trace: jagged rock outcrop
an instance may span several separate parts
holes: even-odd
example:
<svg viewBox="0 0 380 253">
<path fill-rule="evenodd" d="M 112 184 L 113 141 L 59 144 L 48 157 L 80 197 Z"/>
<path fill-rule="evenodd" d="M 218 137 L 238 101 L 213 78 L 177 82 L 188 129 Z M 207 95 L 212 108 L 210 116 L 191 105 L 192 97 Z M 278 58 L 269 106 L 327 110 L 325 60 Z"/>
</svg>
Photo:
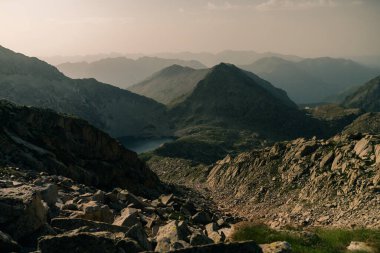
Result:
<svg viewBox="0 0 380 253">
<path fill-rule="evenodd" d="M 213 191 L 212 195 L 221 206 L 227 206 L 236 212 L 244 216 L 261 220 L 275 227 L 286 225 L 304 226 L 309 225 L 326 225 L 380 227 L 380 220 L 378 214 L 380 210 L 380 168 L 379 164 L 380 158 L 380 135 L 346 135 L 342 134 L 327 140 L 309 139 L 298 139 L 287 142 L 281 142 L 267 148 L 253 150 L 234 157 L 228 156 L 216 164 L 210 172 L 207 181 L 209 186 Z"/>
<path fill-rule="evenodd" d="M 11 164 L 25 168 L 66 176 L 85 184 L 108 188 L 116 186 L 121 186 L 133 192 L 145 195 L 159 191 L 161 185 L 157 176 L 147 168 L 145 164 L 138 159 L 136 153 L 125 149 L 122 145 L 105 133 L 95 128 L 85 121 L 77 118 L 58 114 L 50 110 L 18 106 L 3 100 L 0 103 L 0 117 L 2 124 L 0 128 L 0 161 L 4 164 Z"/>
</svg>

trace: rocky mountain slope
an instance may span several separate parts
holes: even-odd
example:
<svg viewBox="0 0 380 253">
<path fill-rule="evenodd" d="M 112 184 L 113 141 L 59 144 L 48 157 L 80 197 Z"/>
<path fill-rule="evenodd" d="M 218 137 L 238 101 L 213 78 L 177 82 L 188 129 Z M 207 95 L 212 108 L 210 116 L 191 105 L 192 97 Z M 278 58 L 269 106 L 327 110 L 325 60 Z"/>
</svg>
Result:
<svg viewBox="0 0 380 253">
<path fill-rule="evenodd" d="M 377 135 L 375 134 L 380 134 L 380 113 L 366 113 L 355 119 L 352 123 L 348 125 L 344 128 L 343 133 L 350 134 L 361 132 L 364 133 L 372 134 Z"/>
<path fill-rule="evenodd" d="M 0 97 L 20 104 L 37 106 L 52 109 L 56 111 L 72 114 L 85 119 L 97 127 L 116 137 L 125 136 L 136 136 L 167 135 L 169 131 L 168 122 L 166 115 L 164 106 L 152 100 L 112 86 L 107 84 L 100 83 L 93 79 L 76 80 L 68 78 L 61 73 L 54 67 L 38 59 L 25 56 L 4 48 L 0 46 Z"/>
<path fill-rule="evenodd" d="M 311 139 L 297 139 L 293 141 L 281 142 L 266 148 L 253 150 L 234 157 L 228 156 L 213 167 L 208 175 L 207 182 L 214 198 L 219 204 L 240 214 L 255 220 L 261 220 L 275 227 L 289 225 L 297 226 L 318 225 L 340 226 L 351 227 L 357 226 L 372 227 L 380 227 L 380 220 L 378 216 L 380 205 L 380 136 L 374 135 L 351 134 L 351 135 L 342 134 L 327 140 Z"/>
<path fill-rule="evenodd" d="M 374 78 L 363 85 L 346 97 L 342 104 L 347 107 L 356 108 L 361 108 L 369 112 L 376 112 L 380 111 L 380 75 L 379 77 Z"/>
<path fill-rule="evenodd" d="M 147 78 L 156 72 L 167 67 L 175 64 L 187 67 L 198 69 L 205 68 L 205 66 L 199 62 L 191 60 L 187 61 L 174 59 L 165 59 L 154 57 L 142 57 L 136 60 L 130 59 L 123 57 L 118 57 L 114 58 L 108 58 L 89 63 L 85 62 L 65 63 L 59 65 L 56 67 L 66 75 L 72 78 L 94 78 L 102 82 L 108 83 L 122 88 L 126 88 Z"/>
<path fill-rule="evenodd" d="M 200 81 L 205 77 L 209 70 L 207 69 L 195 69 L 187 67 L 183 67 L 178 65 L 173 65 L 154 74 L 150 77 L 143 81 L 128 88 L 132 92 L 151 98 L 159 102 L 167 105 L 171 103 L 177 103 L 182 101 L 195 87 L 198 83 Z"/>
<path fill-rule="evenodd" d="M 125 149 L 122 145 L 105 133 L 95 128 L 85 121 L 77 118 L 61 115 L 50 110 L 19 106 L 0 99 L 0 117 L 2 124 L 0 130 L 0 164 L 7 164 L 69 177 L 79 182 L 100 187 L 121 186 L 135 193 L 157 192 L 161 187 L 157 176 L 153 173 L 140 161 L 135 153 Z"/>
<path fill-rule="evenodd" d="M 285 60 L 278 57 L 270 57 L 261 59 L 249 65 L 240 66 L 244 69 L 255 73 L 272 83 L 277 87 L 286 91 L 291 99 L 298 103 L 311 103 L 322 102 L 327 98 L 333 96 L 360 84 L 378 75 L 379 70 L 364 66 L 350 60 L 329 58 L 327 57 L 322 58 L 306 59 L 297 62 Z"/>
</svg>

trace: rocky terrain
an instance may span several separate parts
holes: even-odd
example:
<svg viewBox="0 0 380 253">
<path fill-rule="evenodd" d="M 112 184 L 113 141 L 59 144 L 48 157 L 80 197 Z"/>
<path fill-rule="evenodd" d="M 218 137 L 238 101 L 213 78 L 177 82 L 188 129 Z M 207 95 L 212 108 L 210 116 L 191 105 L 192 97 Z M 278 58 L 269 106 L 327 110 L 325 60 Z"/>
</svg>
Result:
<svg viewBox="0 0 380 253">
<path fill-rule="evenodd" d="M 235 252 L 264 252 L 271 252 L 272 246 L 260 246 L 253 242 L 231 242 L 230 236 L 233 231 L 233 226 L 242 219 L 220 211 L 213 201 L 192 190 L 163 184 L 153 172 L 132 152 L 125 149 L 114 139 L 80 119 L 59 114 L 49 110 L 15 105 L 6 101 L 0 101 L 0 118 L 3 123 L 0 130 L 0 252 L 116 252 L 188 252 L 192 253 Z"/>
<path fill-rule="evenodd" d="M 231 216 L 225 216 L 212 210 L 208 201 L 184 191 L 179 191 L 174 194 L 162 195 L 158 198 L 148 199 L 136 196 L 126 189 L 116 188 L 110 191 L 105 191 L 89 186 L 78 183 L 70 178 L 29 170 L 25 170 L 18 167 L 0 167 L 0 174 L 0 248 L 1 252 L 27 252 L 37 250 L 41 252 L 67 252 L 75 249 L 75 252 L 136 252 L 149 251 L 166 252 L 202 245 L 210 245 L 203 248 L 177 252 L 228 252 L 229 247 L 234 248 L 240 252 L 261 252 L 260 248 L 253 242 L 242 244 L 235 243 L 211 246 L 215 243 L 222 243 L 228 240 L 232 224 L 239 221 Z M 249 251 L 239 251 L 245 248 Z M 215 250 L 222 247 L 222 251 Z"/>
<path fill-rule="evenodd" d="M 299 226 L 320 226 L 363 227 L 380 227 L 380 220 L 378 216 L 380 205 L 380 136 L 376 135 L 356 134 L 341 134 L 326 140 L 313 138 L 309 139 L 297 139 L 293 141 L 281 142 L 266 148 L 253 150 L 234 157 L 228 156 L 216 164 L 209 173 L 207 179 L 208 186 L 214 199 L 220 206 L 256 221 L 260 220 L 274 227 L 281 227 L 286 225 Z"/>
<path fill-rule="evenodd" d="M 380 104 L 379 100 L 380 94 L 380 76 L 372 79 L 355 90 L 350 93 L 344 100 L 342 104 L 346 107 L 355 108 L 359 108 L 363 109 L 368 112 L 376 112 L 380 111 Z"/>
</svg>

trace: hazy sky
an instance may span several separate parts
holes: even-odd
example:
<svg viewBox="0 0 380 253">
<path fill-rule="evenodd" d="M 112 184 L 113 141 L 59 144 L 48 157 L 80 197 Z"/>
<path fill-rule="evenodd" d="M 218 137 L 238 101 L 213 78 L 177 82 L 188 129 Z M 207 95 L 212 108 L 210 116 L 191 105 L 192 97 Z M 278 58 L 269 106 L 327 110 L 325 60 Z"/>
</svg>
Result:
<svg viewBox="0 0 380 253">
<path fill-rule="evenodd" d="M 195 52 L 204 51 L 217 52 L 225 49 L 246 50 L 254 50 L 260 52 L 270 51 L 307 56 L 343 56 L 380 54 L 380 0 L 207 0 L 30 0 L 0 0 L 0 44 L 13 50 L 36 56 L 91 54 L 115 52 L 128 53 L 145 53 L 190 51 Z"/>
</svg>

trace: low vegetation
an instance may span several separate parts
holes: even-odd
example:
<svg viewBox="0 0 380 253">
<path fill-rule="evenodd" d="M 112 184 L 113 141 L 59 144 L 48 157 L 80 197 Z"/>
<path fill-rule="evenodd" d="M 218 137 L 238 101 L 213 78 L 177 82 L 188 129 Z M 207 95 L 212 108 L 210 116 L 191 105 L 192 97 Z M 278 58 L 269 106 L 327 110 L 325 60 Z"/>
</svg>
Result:
<svg viewBox="0 0 380 253">
<path fill-rule="evenodd" d="M 286 241 L 291 244 L 294 253 L 335 253 L 348 252 L 346 249 L 351 241 L 358 241 L 365 242 L 376 250 L 376 252 L 380 252 L 380 230 L 362 229 L 315 228 L 307 231 L 303 231 L 294 229 L 284 230 L 275 230 L 263 225 L 246 224 L 239 229 L 233 236 L 233 239 L 237 241 L 253 240 L 260 244 L 269 243 L 276 241 Z"/>
</svg>

